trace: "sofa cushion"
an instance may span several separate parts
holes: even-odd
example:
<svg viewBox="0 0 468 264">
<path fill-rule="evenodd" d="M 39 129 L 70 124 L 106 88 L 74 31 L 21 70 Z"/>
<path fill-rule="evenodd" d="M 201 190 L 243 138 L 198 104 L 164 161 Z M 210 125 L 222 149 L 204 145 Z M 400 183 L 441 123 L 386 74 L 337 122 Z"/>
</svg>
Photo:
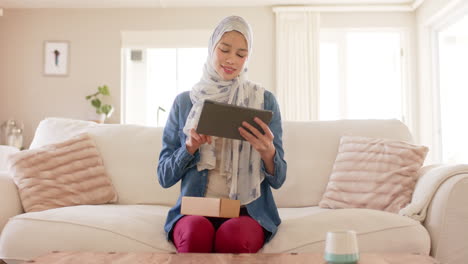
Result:
<svg viewBox="0 0 468 264">
<path fill-rule="evenodd" d="M 424 163 L 428 148 L 424 146 L 419 146 L 400 141 L 376 138 L 344 136 L 341 139 L 339 148 L 327 188 L 319 205 L 321 207 L 338 209 L 339 208 L 365 208 L 381 210 L 396 213 L 410 202 L 418 177 L 418 171 Z"/>
<path fill-rule="evenodd" d="M 29 147 L 31 149 L 38 148 L 42 146 L 60 142 L 68 139 L 78 134 L 86 132 L 89 127 L 97 126 L 98 124 L 94 122 L 88 121 L 71 119 L 63 118 L 46 118 L 40 122 L 36 129 L 34 137 Z"/>
<path fill-rule="evenodd" d="M 333 165 L 337 154 L 340 138 L 345 135 L 352 136 L 379 137 L 409 142 L 413 141 L 411 135 L 407 127 L 401 122 L 397 120 L 338 120 L 336 121 L 287 122 L 283 122 L 283 139 L 285 155 L 285 159 L 288 164 L 288 168 L 286 180 L 283 186 L 279 189 L 273 191 L 278 207 L 300 207 L 315 206 L 319 203 L 326 188 Z"/>
<path fill-rule="evenodd" d="M 28 212 L 40 211 L 60 207 L 87 204 L 100 204 L 117 201 L 117 195 L 107 174 L 99 151 L 89 134 L 84 133 L 58 143 L 43 146 L 39 148 L 18 152 L 10 156 L 10 171 L 18 188 L 24 210 Z"/>
<path fill-rule="evenodd" d="M 24 261 L 54 251 L 103 251 L 136 252 L 140 251 L 151 252 L 175 252 L 174 246 L 167 241 L 163 228 L 169 207 L 149 205 L 99 205 L 93 206 L 84 205 L 80 206 L 57 208 L 39 212 L 26 213 L 11 218 L 0 237 L 0 259 L 20 260 Z"/>
<path fill-rule="evenodd" d="M 358 241 L 358 245 L 360 252 L 366 252 L 407 253 L 428 255 L 430 251 L 430 237 L 426 229 L 417 221 L 395 214 L 382 211 L 366 209 L 341 209 L 337 210 L 314 207 L 306 207 L 302 208 L 280 208 L 279 212 L 282 219 L 282 222 L 275 237 L 269 243 L 265 245 L 261 252 L 266 253 L 307 252 L 323 252 L 326 232 L 332 230 L 356 230 Z"/>
<path fill-rule="evenodd" d="M 9 221 L 0 238 L 0 259 L 27 260 L 55 250 L 62 251 L 109 251 L 132 252 L 142 251 L 151 252 L 175 252 L 174 246 L 166 240 L 163 227 L 169 207 L 148 205 L 104 205 L 90 206 L 84 205 L 80 206 L 59 208 L 45 211 L 22 214 L 14 217 Z M 341 229 L 354 229 L 358 235 L 359 248 L 361 252 L 375 252 L 428 254 L 430 249 L 430 238 L 424 227 L 418 222 L 408 218 L 387 212 L 365 209 L 349 209 L 333 210 L 314 207 L 304 208 L 286 208 L 278 210 L 283 221 L 274 239 L 265 245 L 260 252 L 267 253 L 300 252 L 323 252 L 325 236 L 328 230 Z"/>
<path fill-rule="evenodd" d="M 134 125 L 112 124 L 97 124 L 92 122 L 59 118 L 47 118 L 40 123 L 36 131 L 32 146 L 35 147 L 56 142 L 55 138 L 64 139 L 69 138 L 81 132 L 88 132 L 95 141 L 101 153 L 106 169 L 119 196 L 118 204 L 147 204 L 174 205 L 180 192 L 180 183 L 166 190 L 160 186 L 157 179 L 157 169 L 159 154 L 161 149 L 163 128 L 150 127 Z"/>
<path fill-rule="evenodd" d="M 89 132 L 95 140 L 103 156 L 104 162 L 116 188 L 119 195 L 119 204 L 141 204 L 174 205 L 180 193 L 180 183 L 166 190 L 160 186 L 157 176 L 157 168 L 162 142 L 162 134 L 163 128 L 159 128 L 131 125 L 112 125 L 108 124 L 91 128 Z"/>
</svg>

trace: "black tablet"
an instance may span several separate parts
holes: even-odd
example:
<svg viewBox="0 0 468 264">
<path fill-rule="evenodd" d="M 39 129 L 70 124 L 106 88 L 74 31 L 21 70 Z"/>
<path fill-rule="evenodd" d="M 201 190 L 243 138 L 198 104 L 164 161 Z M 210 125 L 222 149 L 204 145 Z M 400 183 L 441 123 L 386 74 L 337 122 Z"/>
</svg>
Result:
<svg viewBox="0 0 468 264">
<path fill-rule="evenodd" d="M 214 136 L 235 139 L 244 140 L 237 129 L 242 126 L 242 122 L 245 121 L 257 128 L 260 132 L 264 133 L 263 129 L 253 120 L 256 116 L 268 125 L 271 120 L 273 115 L 272 111 L 265 110 L 245 107 L 222 103 L 211 100 L 205 100 L 202 109 L 198 125 L 196 129 L 197 133 Z"/>
</svg>

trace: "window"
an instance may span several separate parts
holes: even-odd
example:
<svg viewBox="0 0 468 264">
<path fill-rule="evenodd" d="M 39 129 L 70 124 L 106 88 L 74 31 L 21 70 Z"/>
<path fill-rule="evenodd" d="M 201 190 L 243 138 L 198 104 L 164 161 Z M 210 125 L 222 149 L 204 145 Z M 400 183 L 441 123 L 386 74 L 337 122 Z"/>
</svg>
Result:
<svg viewBox="0 0 468 264">
<path fill-rule="evenodd" d="M 405 91 L 403 72 L 402 33 L 397 30 L 329 30 L 323 29 L 320 34 L 320 78 L 319 101 L 319 120 L 348 119 L 397 118 L 403 121 L 406 114 L 404 111 Z"/>
<path fill-rule="evenodd" d="M 465 73 L 468 68 L 468 30 L 468 15 L 466 15 L 439 32 L 438 36 L 439 78 L 440 122 L 439 126 L 440 134 L 442 162 L 447 163 L 468 163 L 468 153 L 466 149 L 468 145 L 468 122 L 466 122 L 466 113 L 468 113 L 468 105 L 465 100 L 468 98 L 468 75 Z"/>
<path fill-rule="evenodd" d="M 125 67 L 124 71 L 125 79 L 124 104 L 123 117 L 124 123 L 151 126 L 164 126 L 176 95 L 184 91 L 190 90 L 200 79 L 202 75 L 203 66 L 207 57 L 207 48 L 151 48 L 139 49 L 125 48 L 124 53 Z M 140 57 L 133 55 L 139 52 L 142 54 Z"/>
</svg>

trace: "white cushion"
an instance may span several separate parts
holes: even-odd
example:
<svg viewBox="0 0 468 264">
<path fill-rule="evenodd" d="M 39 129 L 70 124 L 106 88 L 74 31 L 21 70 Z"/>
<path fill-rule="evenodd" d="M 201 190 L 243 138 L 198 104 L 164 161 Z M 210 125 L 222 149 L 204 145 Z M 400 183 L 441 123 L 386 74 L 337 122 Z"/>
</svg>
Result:
<svg viewBox="0 0 468 264">
<path fill-rule="evenodd" d="M 401 122 L 397 120 L 340 120 L 336 121 L 294 122 L 283 122 L 283 140 L 285 155 L 285 159 L 288 164 L 287 178 L 283 186 L 278 190 L 274 190 L 275 201 L 279 207 L 299 207 L 316 206 L 321 199 L 326 187 L 336 157 L 339 144 L 341 137 L 346 135 L 351 136 L 360 136 L 391 139 L 412 142 L 412 137 L 407 127 Z"/>
<path fill-rule="evenodd" d="M 136 252 L 140 251 L 153 252 L 175 252 L 174 246 L 167 241 L 163 228 L 169 207 L 145 205 L 102 205 L 94 206 L 85 205 L 81 206 L 66 207 L 19 215 L 10 220 L 0 238 L 0 259 L 27 260 L 54 251 L 105 251 Z"/>
<path fill-rule="evenodd" d="M 99 125 L 97 123 L 89 121 L 69 119 L 63 118 L 46 118 L 40 122 L 36 129 L 34 137 L 31 143 L 29 148 L 32 149 L 47 145 L 64 141 L 76 135 L 87 131 L 87 128 Z"/>
<path fill-rule="evenodd" d="M 265 253 L 304 252 L 323 252 L 326 232 L 333 230 L 343 230 L 348 229 L 356 231 L 358 239 L 358 245 L 360 252 L 412 253 L 425 255 L 429 254 L 430 248 L 430 238 L 426 229 L 417 221 L 392 213 L 367 209 L 326 209 L 315 207 L 306 207 L 304 208 L 281 208 L 279 211 L 282 222 L 274 239 L 265 245 L 261 252 Z"/>
<path fill-rule="evenodd" d="M 180 193 L 180 183 L 168 189 L 161 188 L 157 178 L 157 168 L 162 142 L 162 128 L 157 128 L 132 125 L 110 125 L 106 124 L 91 128 L 88 130 L 95 140 L 103 158 L 107 171 L 110 176 L 119 196 L 118 204 L 145 204 L 174 205 Z"/>
</svg>

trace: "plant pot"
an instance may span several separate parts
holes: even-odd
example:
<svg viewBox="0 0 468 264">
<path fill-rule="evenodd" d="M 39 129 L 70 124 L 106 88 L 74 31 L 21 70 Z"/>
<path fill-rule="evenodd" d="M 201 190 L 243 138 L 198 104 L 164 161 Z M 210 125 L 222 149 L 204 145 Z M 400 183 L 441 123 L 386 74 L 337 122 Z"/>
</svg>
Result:
<svg viewBox="0 0 468 264">
<path fill-rule="evenodd" d="M 92 112 L 88 114 L 88 120 L 91 121 L 102 124 L 105 122 L 106 116 L 106 115 L 102 113 L 103 114 L 97 114 L 96 112 Z"/>
</svg>

